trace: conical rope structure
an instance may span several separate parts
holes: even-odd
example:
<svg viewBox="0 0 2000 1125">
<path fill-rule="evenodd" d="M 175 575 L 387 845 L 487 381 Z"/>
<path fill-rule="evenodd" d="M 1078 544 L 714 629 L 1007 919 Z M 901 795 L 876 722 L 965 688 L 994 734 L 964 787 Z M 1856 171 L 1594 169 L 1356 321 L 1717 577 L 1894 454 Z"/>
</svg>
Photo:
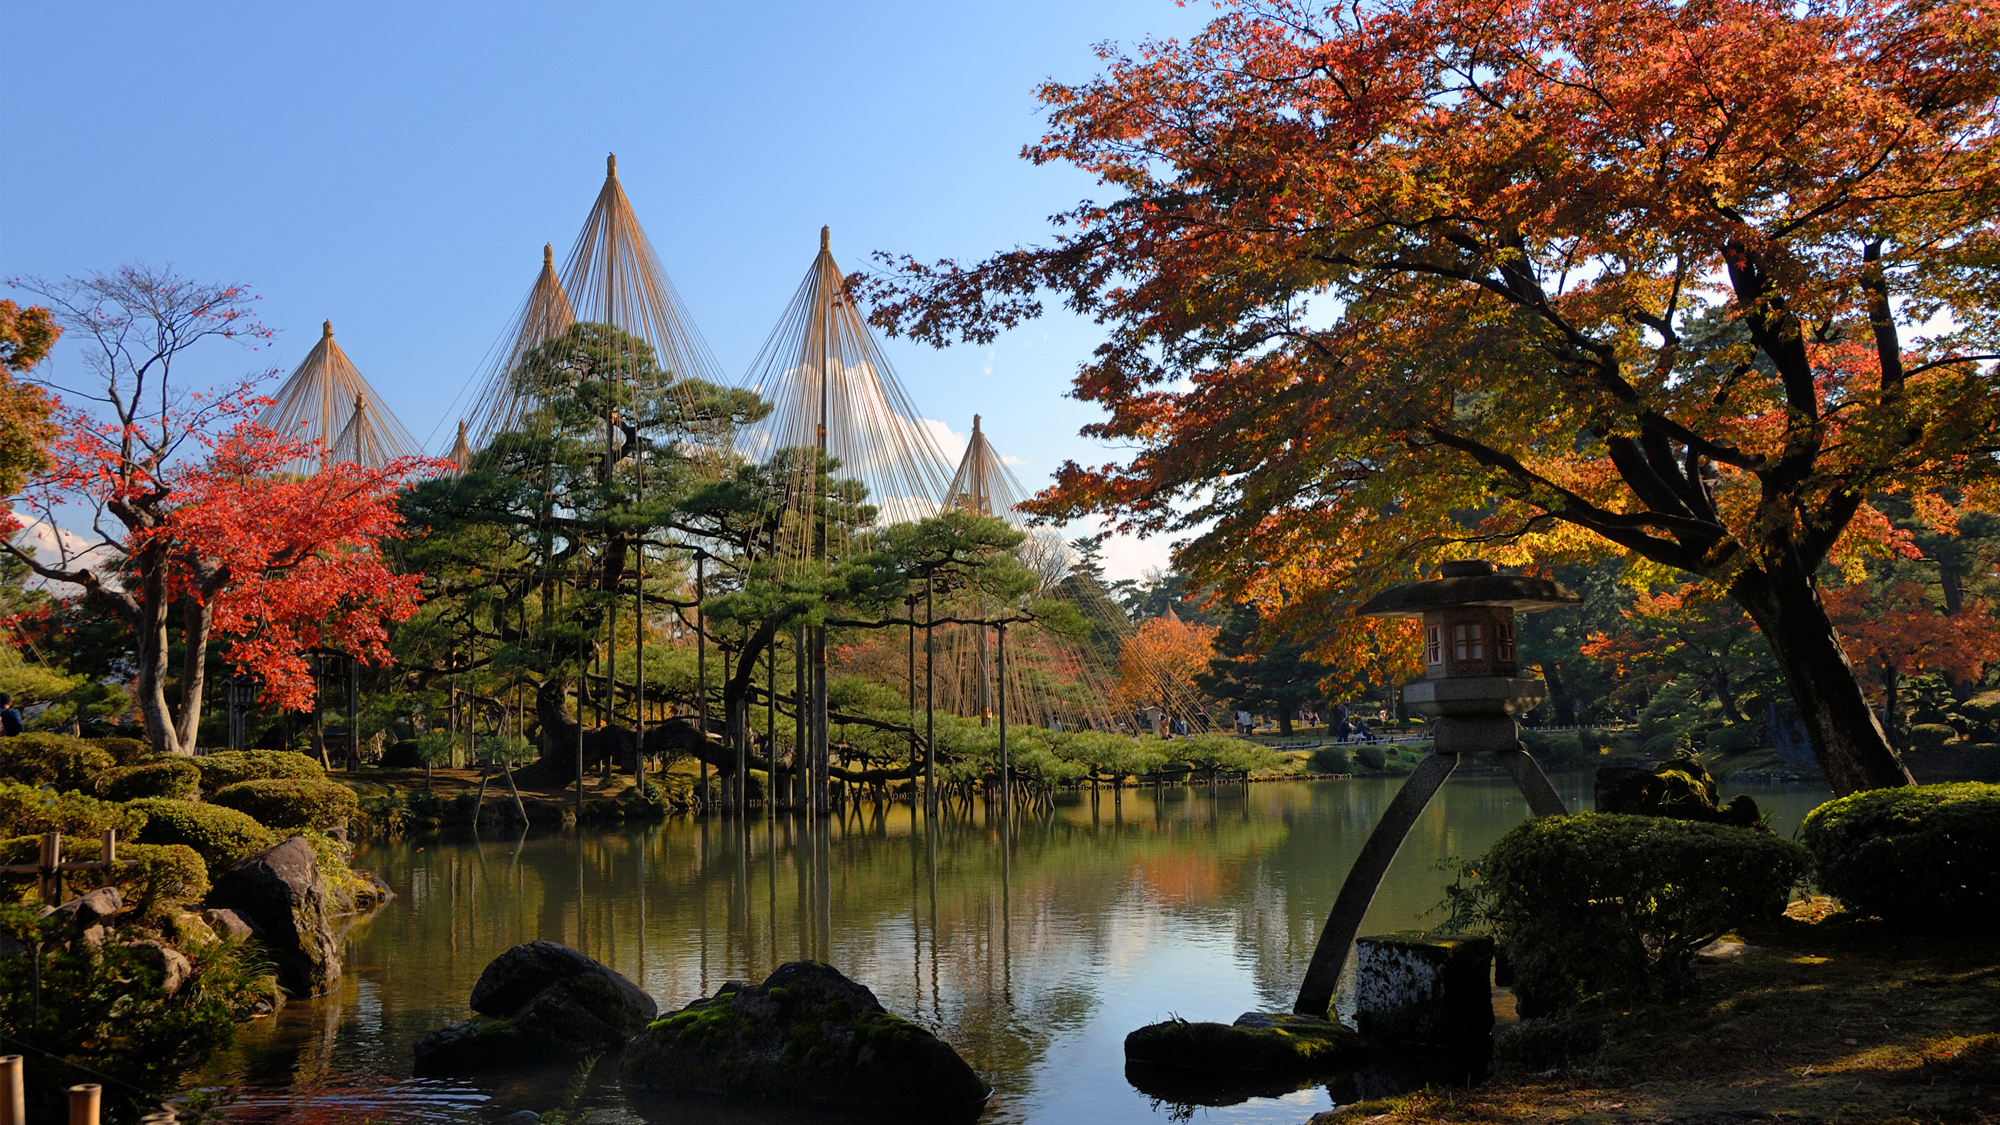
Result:
<svg viewBox="0 0 2000 1125">
<path fill-rule="evenodd" d="M 282 468 L 285 472 L 312 473 L 329 463 L 350 462 L 379 469 L 398 459 L 420 454 L 420 444 L 387 407 L 336 342 L 330 320 L 324 323 L 322 338 L 276 392 L 256 421 L 286 438 L 313 443 L 319 452 L 295 459 Z"/>
<path fill-rule="evenodd" d="M 1015 631 L 1016 641 L 1005 668 L 1008 721 L 1047 729 L 1059 723 L 1066 729 L 1114 729 L 1115 717 L 1109 699 L 1119 653 L 1098 651 L 1094 644 L 1050 634 L 1030 627 Z M 1030 536 L 1021 549 L 1024 562 L 1044 579 L 1042 594 L 1068 598 L 1097 631 L 1122 639 L 1132 631 L 1128 621 L 1090 576 L 1071 572 L 1068 549 L 1050 530 L 1030 527 L 1018 508 L 1028 494 L 986 435 L 981 417 L 975 414 L 967 448 L 946 492 L 946 506 L 1002 519 Z M 977 626 L 953 626 L 943 633 L 939 706 L 966 717 L 989 717 L 994 706 L 993 652 L 988 629 Z"/>
<path fill-rule="evenodd" d="M 742 434 L 738 449 L 751 461 L 762 461 L 783 450 L 819 451 L 838 464 L 833 476 L 858 481 L 867 487 L 867 502 L 877 507 L 877 525 L 925 518 L 941 509 L 949 489 L 948 461 L 922 422 L 866 324 L 830 251 L 830 230 L 822 228 L 820 251 L 752 364 L 744 384 L 773 406 L 771 415 Z M 813 481 L 818 472 L 808 456 L 792 460 L 785 504 L 801 517 L 790 522 L 799 530 L 787 547 L 787 558 L 801 561 L 840 557 L 860 544 L 824 534 L 823 498 Z"/>
<path fill-rule="evenodd" d="M 620 184 L 614 155 L 607 157 L 606 178 L 558 278 L 551 246 L 545 245 L 543 266 L 525 301 L 515 315 L 480 380 L 470 431 L 474 449 L 515 426 L 536 405 L 515 379 L 523 358 L 582 320 L 609 325 L 646 342 L 659 369 L 677 381 L 693 379 L 726 386 L 721 369 L 682 302 Z"/>
<path fill-rule="evenodd" d="M 488 444 L 495 435 L 515 429 L 533 404 L 517 385 L 515 374 L 523 359 L 541 345 L 565 332 L 577 319 L 553 264 L 552 245 L 545 244 L 542 265 L 529 293 L 512 318 L 479 383 L 469 424 L 461 420 L 458 441 L 466 446 L 467 460 L 460 462 L 462 468 L 469 464 L 470 451 Z M 451 459 L 459 460 L 456 446 Z"/>
</svg>

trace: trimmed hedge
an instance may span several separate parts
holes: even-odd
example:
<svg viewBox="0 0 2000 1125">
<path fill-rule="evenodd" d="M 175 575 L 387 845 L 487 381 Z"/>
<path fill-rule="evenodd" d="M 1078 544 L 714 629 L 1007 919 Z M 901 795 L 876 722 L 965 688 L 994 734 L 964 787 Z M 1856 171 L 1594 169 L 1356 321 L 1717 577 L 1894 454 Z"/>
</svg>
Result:
<svg viewBox="0 0 2000 1125">
<path fill-rule="evenodd" d="M 110 753 L 79 738 L 44 732 L 29 732 L 0 740 L 0 777 L 32 785 L 54 784 L 59 790 L 90 791 L 95 775 L 117 764 Z"/>
<path fill-rule="evenodd" d="M 140 764 L 154 756 L 151 746 L 141 739 L 125 737 L 91 737 L 87 741 L 110 754 L 118 766 L 128 766 Z"/>
<path fill-rule="evenodd" d="M 203 898 L 211 888 L 205 864 L 194 850 L 184 845 L 120 844 L 116 853 L 121 862 L 111 881 L 120 890 L 127 908 L 148 922 L 161 921 Z M 36 863 L 40 853 L 40 835 L 0 839 L 0 865 Z M 66 861 L 93 861 L 102 858 L 102 838 L 64 835 L 63 852 Z M 18 882 L 32 884 L 37 877 L 24 875 L 8 877 Z M 84 873 L 93 883 L 102 878 L 97 872 Z"/>
<path fill-rule="evenodd" d="M 355 792 L 344 785 L 323 779 L 271 778 L 238 782 L 218 790 L 210 799 L 214 804 L 243 812 L 266 826 L 281 829 L 315 828 L 323 829 L 341 826 L 358 815 L 359 807 Z"/>
<path fill-rule="evenodd" d="M 174 757 L 160 759 L 142 764 L 117 767 L 100 773 L 96 780 L 96 787 L 99 794 L 110 800 L 123 801 L 152 797 L 182 800 L 193 799 L 199 795 L 201 772 L 192 759 Z"/>
<path fill-rule="evenodd" d="M 324 768 L 314 759 L 293 751 L 248 750 L 215 752 L 193 759 L 200 770 L 202 791 L 211 793 L 242 781 L 282 778 L 321 780 L 326 776 Z"/>
<path fill-rule="evenodd" d="M 1693 952 L 1745 922 L 1778 917 L 1811 864 L 1804 848 L 1767 831 L 1649 816 L 1585 814 L 1533 819 L 1504 835 L 1477 865 L 1478 885 L 1465 894 L 1477 899 L 1470 913 L 1491 928 L 1514 968 L 1516 997 L 1523 1017 L 1547 1014 L 1605 993 L 1632 999 L 1689 993 L 1693 987 Z"/>
<path fill-rule="evenodd" d="M 98 837 L 105 829 L 118 829 L 121 838 L 130 838 L 141 829 L 146 819 L 142 812 L 74 792 L 56 794 L 33 786 L 16 783 L 0 783 L 0 837 L 39 835 L 53 831 L 80 837 Z"/>
<path fill-rule="evenodd" d="M 146 844 L 181 844 L 192 848 L 213 871 L 277 844 L 280 840 L 273 832 L 242 811 L 201 802 L 149 798 L 132 801 L 128 806 L 145 813 L 147 820 L 137 839 Z"/>
<path fill-rule="evenodd" d="M 1863 791 L 1822 805 L 1805 816 L 1799 837 L 1816 859 L 1818 886 L 1855 912 L 1898 921 L 1970 923 L 2000 921 L 2000 785 L 1964 782 Z"/>
</svg>

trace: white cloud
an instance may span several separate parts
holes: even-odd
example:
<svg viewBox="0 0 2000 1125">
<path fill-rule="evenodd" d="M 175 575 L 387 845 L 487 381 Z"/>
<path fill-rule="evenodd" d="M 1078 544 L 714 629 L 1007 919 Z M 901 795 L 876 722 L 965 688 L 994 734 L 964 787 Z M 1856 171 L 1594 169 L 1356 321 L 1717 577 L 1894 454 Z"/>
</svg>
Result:
<svg viewBox="0 0 2000 1125">
<path fill-rule="evenodd" d="M 955 469 L 962 460 L 969 442 L 969 435 L 954 430 L 945 422 L 928 418 L 919 418 L 918 423 L 929 435 L 938 448 L 946 457 L 950 463 L 950 468 Z"/>
<path fill-rule="evenodd" d="M 87 567 L 108 571 L 116 560 L 116 553 L 102 543 L 41 520 L 28 520 L 12 540 L 15 545 L 30 550 L 38 563 L 72 570 Z M 68 583 L 57 583 L 39 576 L 31 576 L 22 583 L 29 589 L 46 590 L 59 597 L 74 596 L 79 590 Z M 105 575 L 106 586 L 117 586 L 115 578 Z"/>
</svg>

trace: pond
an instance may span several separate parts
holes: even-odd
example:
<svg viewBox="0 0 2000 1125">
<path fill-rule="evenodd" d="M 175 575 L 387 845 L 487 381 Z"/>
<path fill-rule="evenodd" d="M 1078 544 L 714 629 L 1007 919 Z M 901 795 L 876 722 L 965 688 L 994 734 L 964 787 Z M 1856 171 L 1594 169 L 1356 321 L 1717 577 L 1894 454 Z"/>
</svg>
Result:
<svg viewBox="0 0 2000 1125">
<path fill-rule="evenodd" d="M 668 1012 L 732 979 L 756 981 L 790 959 L 823 959 L 872 989 L 888 1009 L 921 1022 L 957 1048 L 996 1091 L 981 1122 L 1114 1125 L 1186 1119 L 1295 1125 L 1334 1103 L 1327 1088 L 1196 1110 L 1156 1102 L 1125 1082 L 1121 1042 L 1129 1030 L 1173 1015 L 1227 1021 L 1249 1009 L 1287 1010 L 1346 869 L 1401 781 L 1358 779 L 1066 794 L 1048 817 L 1018 817 L 1011 828 L 978 812 L 927 822 L 901 804 L 809 829 L 793 821 L 680 820 L 624 830 L 422 838 L 363 846 L 356 864 L 383 874 L 399 897 L 346 932 L 346 972 L 335 993 L 258 1022 L 201 1079 L 224 1092 L 234 1121 L 480 1121 L 558 1105 L 574 1078 L 558 1071 L 481 1081 L 410 1079 L 413 1041 L 426 1031 L 467 1017 L 467 994 L 489 960 L 514 943 L 547 938 L 579 948 L 635 980 Z M 1527 815 L 1525 802 L 1503 776 L 1460 773 L 1443 789 L 1410 836 L 1375 901 L 1363 934 L 1435 924 L 1449 857 L 1474 857 Z M 595 1123 L 830 1121 L 812 1112 L 696 1104 L 626 1104 L 609 1063 L 580 1094 Z M 1732 788 L 1752 793 L 1784 835 L 1830 793 L 1807 785 Z M 1589 808 L 1589 774 L 1553 778 L 1570 809 Z"/>
</svg>

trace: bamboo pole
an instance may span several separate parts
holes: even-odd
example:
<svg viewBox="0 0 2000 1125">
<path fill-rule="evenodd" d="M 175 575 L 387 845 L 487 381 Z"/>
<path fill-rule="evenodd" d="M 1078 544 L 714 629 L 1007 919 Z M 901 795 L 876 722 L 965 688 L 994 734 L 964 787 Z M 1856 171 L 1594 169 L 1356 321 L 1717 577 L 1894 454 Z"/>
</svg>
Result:
<svg viewBox="0 0 2000 1125">
<path fill-rule="evenodd" d="M 99 1125 L 100 1104 L 102 1087 L 97 1084 L 82 1084 L 68 1087 L 68 1125 Z"/>
<path fill-rule="evenodd" d="M 0 1056 L 0 1125 L 28 1125 L 26 1113 L 24 1066 L 23 1056 L 17 1054 Z"/>
</svg>

